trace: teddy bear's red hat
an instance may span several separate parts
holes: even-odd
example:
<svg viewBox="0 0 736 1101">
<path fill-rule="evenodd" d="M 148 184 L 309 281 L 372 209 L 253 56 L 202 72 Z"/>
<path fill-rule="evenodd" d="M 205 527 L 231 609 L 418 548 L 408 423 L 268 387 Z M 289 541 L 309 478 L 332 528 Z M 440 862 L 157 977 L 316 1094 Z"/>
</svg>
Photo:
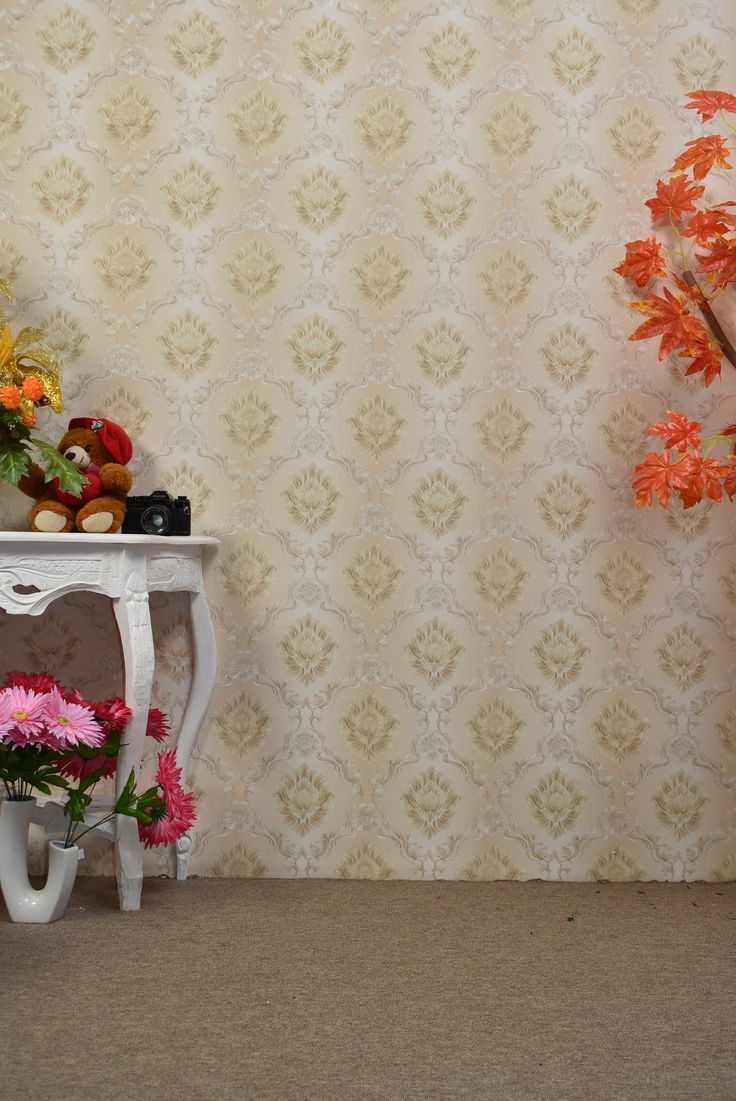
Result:
<svg viewBox="0 0 736 1101">
<path fill-rule="evenodd" d="M 68 429 L 80 428 L 89 429 L 97 433 L 103 445 L 110 453 L 115 461 L 124 466 L 130 461 L 133 451 L 133 446 L 127 434 L 120 426 L 106 419 L 82 418 L 74 418 L 69 422 Z"/>
</svg>

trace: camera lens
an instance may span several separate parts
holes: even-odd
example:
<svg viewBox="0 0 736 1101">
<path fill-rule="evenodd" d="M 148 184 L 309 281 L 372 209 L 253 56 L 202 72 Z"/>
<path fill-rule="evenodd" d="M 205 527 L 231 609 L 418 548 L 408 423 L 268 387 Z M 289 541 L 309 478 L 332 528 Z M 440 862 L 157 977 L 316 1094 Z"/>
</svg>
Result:
<svg viewBox="0 0 736 1101">
<path fill-rule="evenodd" d="M 140 524 L 142 531 L 148 534 L 159 535 L 165 534 L 168 530 L 170 522 L 170 517 L 167 511 L 158 506 L 152 506 L 145 510 L 141 515 Z"/>
</svg>

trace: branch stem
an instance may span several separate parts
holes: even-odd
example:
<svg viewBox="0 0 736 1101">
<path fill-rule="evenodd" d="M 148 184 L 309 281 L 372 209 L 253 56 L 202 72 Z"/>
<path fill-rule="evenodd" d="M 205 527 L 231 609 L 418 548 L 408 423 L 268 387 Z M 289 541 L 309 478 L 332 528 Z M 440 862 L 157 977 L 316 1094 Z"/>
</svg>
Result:
<svg viewBox="0 0 736 1101">
<path fill-rule="evenodd" d="M 685 270 L 682 275 L 685 282 L 691 289 L 695 289 L 699 292 L 697 303 L 699 309 L 719 345 L 724 356 L 736 370 L 736 350 L 727 337 L 711 308 L 696 279 L 691 271 Z"/>
</svg>

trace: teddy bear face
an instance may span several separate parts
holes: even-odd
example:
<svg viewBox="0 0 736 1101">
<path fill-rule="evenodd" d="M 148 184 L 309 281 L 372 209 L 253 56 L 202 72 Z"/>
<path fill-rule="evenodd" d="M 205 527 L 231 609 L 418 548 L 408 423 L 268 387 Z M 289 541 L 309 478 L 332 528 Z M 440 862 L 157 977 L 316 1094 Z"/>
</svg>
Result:
<svg viewBox="0 0 736 1101">
<path fill-rule="evenodd" d="M 73 463 L 82 471 L 86 470 L 91 464 L 98 467 L 115 460 L 99 439 L 99 434 L 89 429 L 77 427 L 69 430 L 64 434 L 59 443 L 57 449 L 63 456 Z"/>
</svg>

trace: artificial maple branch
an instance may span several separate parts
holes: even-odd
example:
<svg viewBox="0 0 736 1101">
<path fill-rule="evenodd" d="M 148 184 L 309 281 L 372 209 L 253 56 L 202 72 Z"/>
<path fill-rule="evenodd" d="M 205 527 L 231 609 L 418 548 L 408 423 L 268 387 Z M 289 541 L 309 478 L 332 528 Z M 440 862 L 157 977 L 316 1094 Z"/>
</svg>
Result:
<svg viewBox="0 0 736 1101">
<path fill-rule="evenodd" d="M 736 351 L 724 332 L 714 313 L 711 309 L 695 277 L 691 271 L 687 270 L 683 272 L 683 281 L 692 289 L 697 290 L 696 304 L 717 341 L 723 355 L 736 370 Z"/>
</svg>

